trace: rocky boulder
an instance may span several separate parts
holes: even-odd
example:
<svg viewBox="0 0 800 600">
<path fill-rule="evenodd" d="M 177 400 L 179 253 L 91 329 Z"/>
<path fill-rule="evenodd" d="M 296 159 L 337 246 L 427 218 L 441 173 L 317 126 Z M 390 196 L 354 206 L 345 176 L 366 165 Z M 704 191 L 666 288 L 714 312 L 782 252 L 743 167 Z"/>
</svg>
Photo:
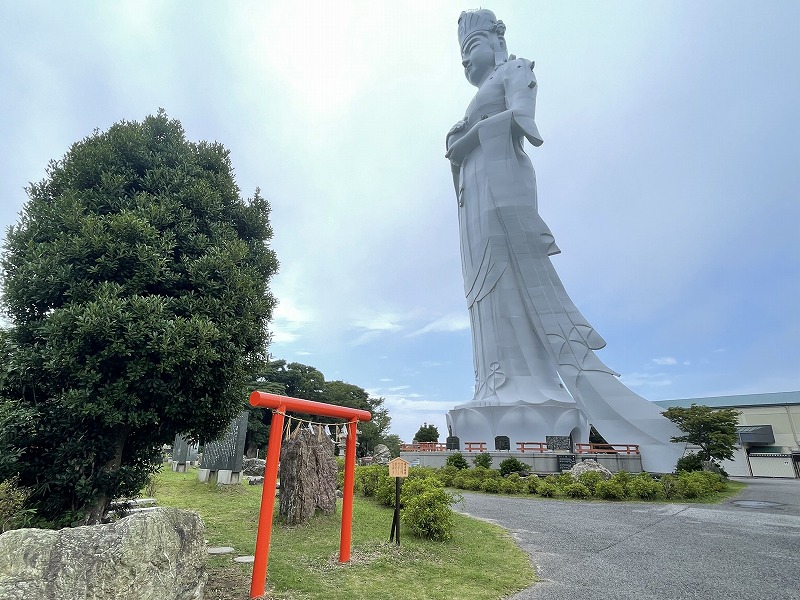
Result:
<svg viewBox="0 0 800 600">
<path fill-rule="evenodd" d="M 191 512 L 165 508 L 150 512 L 135 514 L 110 524 L 53 530 L 31 529 L 16 529 L 0 535 L 0 598 L 7 600 L 108 600 L 126 598 L 141 600 L 201 600 L 208 575 L 205 568 L 206 550 L 203 525 L 198 515 Z"/>
<path fill-rule="evenodd" d="M 612 478 L 612 473 L 607 469 L 594 460 L 585 460 L 572 467 L 569 472 L 576 481 L 582 473 L 590 471 L 595 471 L 600 473 L 606 480 Z"/>
<path fill-rule="evenodd" d="M 264 459 L 252 458 L 244 458 L 242 465 L 242 473 L 247 476 L 264 476 L 266 462 Z"/>
</svg>

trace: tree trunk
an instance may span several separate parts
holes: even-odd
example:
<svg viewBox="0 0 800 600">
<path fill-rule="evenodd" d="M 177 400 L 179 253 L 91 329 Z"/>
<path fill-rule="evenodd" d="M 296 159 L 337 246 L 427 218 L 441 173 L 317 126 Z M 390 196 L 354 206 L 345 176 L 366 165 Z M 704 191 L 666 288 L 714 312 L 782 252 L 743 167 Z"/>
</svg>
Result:
<svg viewBox="0 0 800 600">
<path fill-rule="evenodd" d="M 111 499 L 104 489 L 99 495 L 95 503 L 91 508 L 86 519 L 86 525 L 92 525 L 101 523 L 107 512 L 109 504 Z M 123 451 L 128 435 L 127 427 L 114 442 L 114 455 L 104 466 L 102 470 L 106 472 L 118 470 L 121 464 Z"/>
</svg>

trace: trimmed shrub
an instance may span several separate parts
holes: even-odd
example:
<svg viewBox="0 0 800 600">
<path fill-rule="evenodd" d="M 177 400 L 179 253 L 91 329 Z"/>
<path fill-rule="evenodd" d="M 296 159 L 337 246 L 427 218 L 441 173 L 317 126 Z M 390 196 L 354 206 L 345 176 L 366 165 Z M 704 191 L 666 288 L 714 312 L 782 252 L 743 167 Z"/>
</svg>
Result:
<svg viewBox="0 0 800 600">
<path fill-rule="evenodd" d="M 676 472 L 687 471 L 685 472 L 702 471 L 703 469 L 703 461 L 700 455 L 695 453 L 689 453 L 678 460 L 676 464 Z"/>
<path fill-rule="evenodd" d="M 464 456 L 460 452 L 457 452 L 447 457 L 446 464 L 448 466 L 452 466 L 460 470 L 466 469 L 470 468 Z"/>
<path fill-rule="evenodd" d="M 620 500 L 625 498 L 625 490 L 620 482 L 612 480 L 598 482 L 596 488 L 595 495 L 603 499 L 612 500 Z"/>
<path fill-rule="evenodd" d="M 495 494 L 500 492 L 501 484 L 504 482 L 501 480 L 492 478 L 488 478 L 483 480 L 480 487 L 481 491 L 489 493 L 495 493 Z"/>
<path fill-rule="evenodd" d="M 633 479 L 633 475 L 631 473 L 624 471 L 619 471 L 613 475 L 610 481 L 616 482 L 622 487 L 624 495 L 627 496 L 628 494 L 628 486 L 632 479 Z"/>
<path fill-rule="evenodd" d="M 587 486 L 579 482 L 576 482 L 564 487 L 564 491 L 567 496 L 573 498 L 588 498 L 592 496 L 592 493 Z"/>
<path fill-rule="evenodd" d="M 511 457 L 501 461 L 499 467 L 499 471 L 502 476 L 510 475 L 512 473 L 517 473 L 521 471 L 526 471 L 527 469 L 526 465 L 524 464 L 516 458 Z"/>
<path fill-rule="evenodd" d="M 450 505 L 459 500 L 456 496 L 433 484 L 434 479 L 422 479 L 417 481 L 426 486 L 421 492 L 401 499 L 403 506 L 401 510 L 401 518 L 413 535 L 424 538 L 439 541 L 444 541 L 452 538 L 454 526 Z"/>
<path fill-rule="evenodd" d="M 655 500 L 661 497 L 665 496 L 664 488 L 662 484 L 654 479 L 648 473 L 642 473 L 631 479 L 627 486 L 627 492 L 630 497 L 637 498 L 643 500 Z"/>
<path fill-rule="evenodd" d="M 476 491 L 481 490 L 482 480 L 473 476 L 465 478 L 464 485 L 463 489 L 471 491 Z"/>
<path fill-rule="evenodd" d="M 677 483 L 677 477 L 673 475 L 668 474 L 661 476 L 659 481 L 663 489 L 665 498 L 669 500 L 678 498 L 679 494 Z"/>
<path fill-rule="evenodd" d="M 396 486 L 395 479 L 389 477 L 388 474 L 380 478 L 376 488 L 374 496 L 376 501 L 385 506 L 394 507 L 396 496 Z M 403 483 L 403 488 L 406 486 Z"/>
<path fill-rule="evenodd" d="M 558 487 L 553 483 L 548 482 L 546 479 L 538 484 L 537 490 L 538 494 L 544 497 L 554 497 L 558 492 Z"/>
<path fill-rule="evenodd" d="M 501 480 L 501 492 L 508 494 L 518 494 L 525 493 L 527 490 L 524 480 L 520 477 L 518 473 L 512 473 L 506 478 Z"/>
<path fill-rule="evenodd" d="M 539 477 L 535 475 L 531 475 L 524 480 L 525 485 L 528 493 L 531 494 L 536 494 L 540 483 L 542 481 Z"/>
<path fill-rule="evenodd" d="M 589 489 L 592 494 L 594 494 L 598 483 L 605 480 L 601 472 L 597 471 L 585 471 L 578 476 L 578 481 Z"/>
<path fill-rule="evenodd" d="M 466 480 L 473 478 L 468 472 L 469 471 L 461 470 L 452 478 L 452 486 L 459 489 L 467 489 L 466 484 Z"/>
<path fill-rule="evenodd" d="M 681 497 L 689 499 L 700 498 L 705 498 L 725 490 L 727 486 L 721 476 L 717 474 L 705 471 L 696 471 L 692 472 L 680 472 L 678 475 L 676 485 L 677 492 Z"/>
<path fill-rule="evenodd" d="M 492 461 L 492 457 L 489 453 L 485 452 L 481 452 L 474 457 L 472 463 L 477 467 L 491 468 Z"/>
<path fill-rule="evenodd" d="M 388 468 L 377 465 L 371 465 L 367 466 L 355 466 L 354 490 L 366 497 L 373 497 L 378 486 L 381 473 L 385 473 L 388 479 Z"/>
<path fill-rule="evenodd" d="M 409 473 L 408 480 L 414 479 L 437 478 L 438 474 L 438 469 L 434 467 L 424 466 L 418 466 L 409 468 Z M 388 474 L 388 468 L 385 468 L 387 472 Z"/>
<path fill-rule="evenodd" d="M 448 464 L 438 470 L 437 477 L 442 483 L 446 487 L 454 487 L 453 481 L 458 474 L 459 470 L 456 466 Z"/>
<path fill-rule="evenodd" d="M 487 478 L 493 478 L 500 479 L 501 477 L 500 473 L 487 467 L 479 466 L 469 470 L 470 474 L 482 481 Z"/>
</svg>

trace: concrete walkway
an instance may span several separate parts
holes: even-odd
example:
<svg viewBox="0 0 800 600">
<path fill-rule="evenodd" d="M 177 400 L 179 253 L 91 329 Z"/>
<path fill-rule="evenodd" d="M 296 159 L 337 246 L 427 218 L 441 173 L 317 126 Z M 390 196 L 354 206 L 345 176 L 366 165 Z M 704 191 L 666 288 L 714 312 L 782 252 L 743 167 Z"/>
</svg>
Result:
<svg viewBox="0 0 800 600">
<path fill-rule="evenodd" d="M 542 581 L 514 596 L 513 600 L 705 600 L 728 599 L 800 600 L 800 480 L 743 479 L 749 486 L 737 496 L 720 505 L 589 502 L 570 502 L 465 493 L 461 510 L 467 514 L 494 522 L 511 531 L 518 543 L 532 558 Z"/>
</svg>

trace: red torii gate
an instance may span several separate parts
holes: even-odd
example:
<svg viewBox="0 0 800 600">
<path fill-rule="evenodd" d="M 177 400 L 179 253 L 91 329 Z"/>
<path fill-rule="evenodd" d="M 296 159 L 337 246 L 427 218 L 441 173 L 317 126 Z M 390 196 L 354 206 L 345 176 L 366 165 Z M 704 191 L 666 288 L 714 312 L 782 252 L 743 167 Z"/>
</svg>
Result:
<svg viewBox="0 0 800 600">
<path fill-rule="evenodd" d="M 257 391 L 253 391 L 250 396 L 249 401 L 252 406 L 273 409 L 266 461 L 265 472 L 250 593 L 251 599 L 264 595 L 275 498 L 278 465 L 283 434 L 284 418 L 287 411 L 349 419 L 347 429 L 339 558 L 339 562 L 344 563 L 350 560 L 352 529 L 352 522 L 357 422 L 371 420 L 371 413 L 367 411 Z"/>
</svg>

